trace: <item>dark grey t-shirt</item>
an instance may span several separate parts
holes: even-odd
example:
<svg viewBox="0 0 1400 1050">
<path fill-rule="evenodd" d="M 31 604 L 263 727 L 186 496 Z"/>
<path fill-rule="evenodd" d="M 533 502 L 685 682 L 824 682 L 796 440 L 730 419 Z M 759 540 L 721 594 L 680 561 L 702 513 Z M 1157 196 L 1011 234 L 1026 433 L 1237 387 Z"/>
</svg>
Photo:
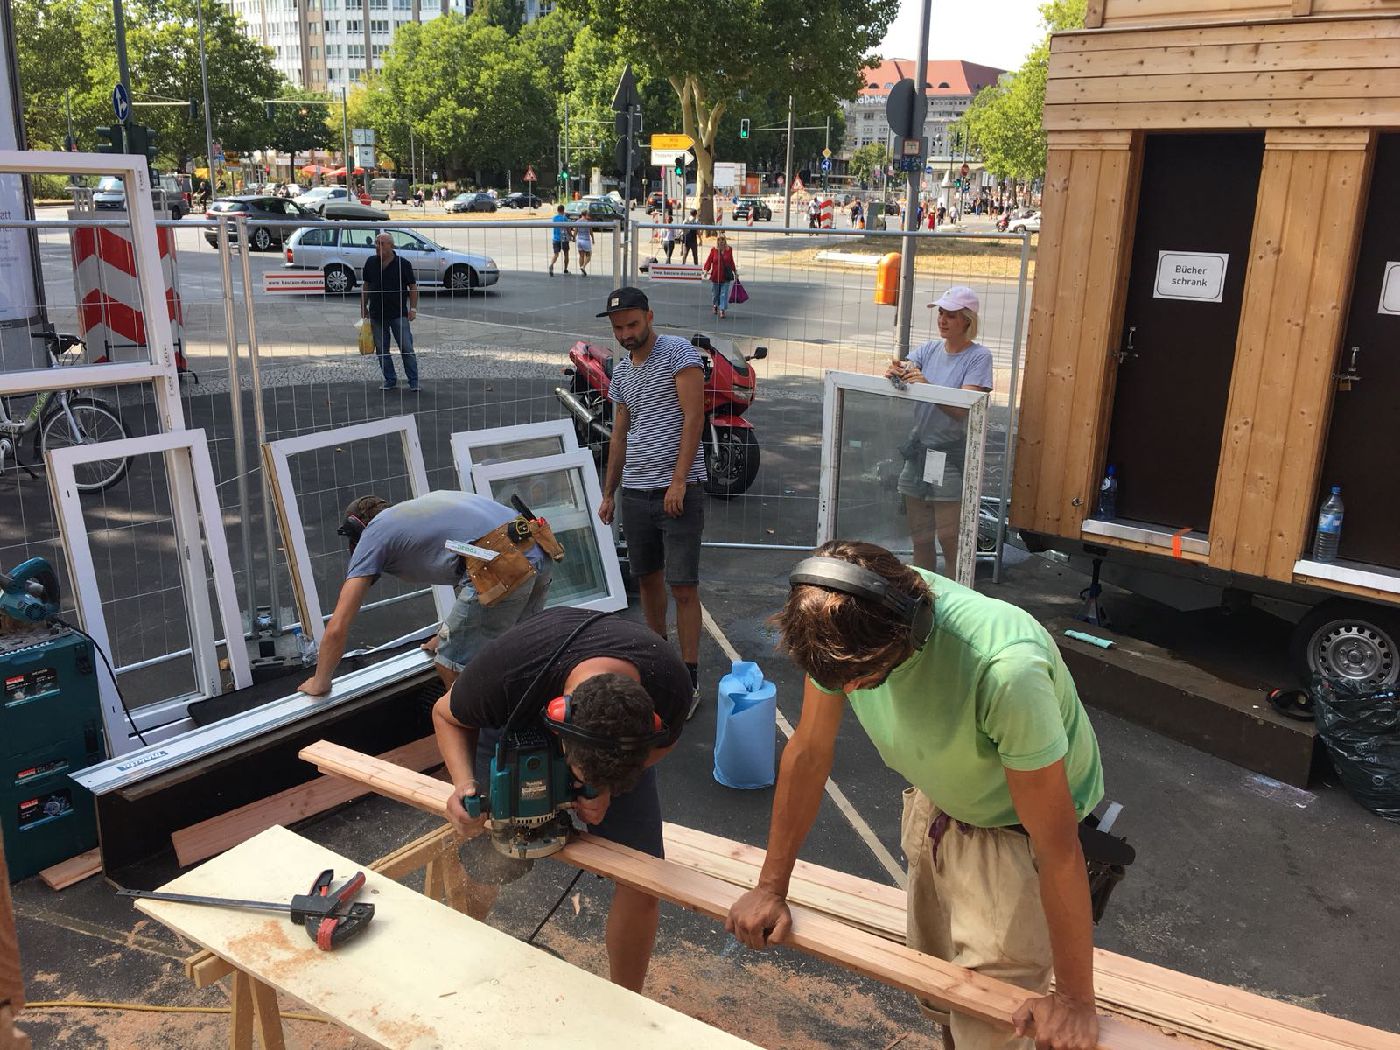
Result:
<svg viewBox="0 0 1400 1050">
<path fill-rule="evenodd" d="M 982 387 L 990 390 L 993 385 L 993 359 L 990 349 L 976 341 L 954 355 L 947 353 L 943 339 L 927 341 L 912 352 L 907 360 L 920 369 L 929 385 L 958 389 L 968 386 Z M 935 405 L 920 404 L 915 412 L 915 433 L 927 446 L 964 441 L 966 426 L 964 421 L 950 416 Z"/>
<path fill-rule="evenodd" d="M 377 515 L 366 528 L 350 560 L 345 578 L 374 577 L 387 573 L 412 584 L 456 585 L 462 576 L 463 560 L 443 547 L 447 539 L 471 543 L 517 516 L 515 511 L 488 498 L 464 492 L 438 491 L 391 506 Z M 535 546 L 526 555 L 537 567 L 543 555 Z"/>
</svg>

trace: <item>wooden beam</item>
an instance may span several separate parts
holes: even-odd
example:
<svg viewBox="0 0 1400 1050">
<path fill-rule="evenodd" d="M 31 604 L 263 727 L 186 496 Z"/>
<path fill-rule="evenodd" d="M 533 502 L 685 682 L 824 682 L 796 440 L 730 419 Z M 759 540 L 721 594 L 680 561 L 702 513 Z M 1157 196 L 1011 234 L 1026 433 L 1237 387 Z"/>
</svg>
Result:
<svg viewBox="0 0 1400 1050">
<path fill-rule="evenodd" d="M 12 905 L 9 876 L 4 853 L 3 840 L 0 840 L 0 1046 L 12 1038 L 17 1041 L 16 1045 L 28 1046 L 28 1039 L 13 1028 L 12 1017 L 22 1009 L 25 1001 L 22 971 L 20 961 L 18 938 Z"/>
<path fill-rule="evenodd" d="M 273 826 L 287 826 L 368 794 L 371 789 L 334 776 L 322 776 L 212 818 L 176 831 L 171 836 L 179 864 L 184 867 L 213 856 Z M 379 756 L 379 760 L 419 772 L 442 762 L 434 736 L 428 736 Z"/>
<path fill-rule="evenodd" d="M 1103 129 L 1135 128 L 1145 130 L 1198 131 L 1306 127 L 1381 127 L 1400 125 L 1400 96 L 1351 98 L 1239 100 L 1225 103 L 1195 101 L 1051 105 L 1045 107 L 1043 123 L 1046 130 Z"/>
<path fill-rule="evenodd" d="M 94 849 L 40 871 L 40 878 L 51 890 L 59 891 L 77 883 L 101 871 L 101 855 L 99 849 Z"/>
<path fill-rule="evenodd" d="M 1301 23 L 1290 18 L 1273 21 L 1235 21 L 1203 26 L 1150 28 L 1115 27 L 1097 32 L 1063 32 L 1051 36 L 1051 53 L 1056 57 L 1072 53 L 1111 51 L 1173 46 L 1191 48 L 1232 44 L 1259 45 L 1330 40 L 1357 40 L 1366 41 L 1400 38 L 1400 24 L 1388 17 L 1361 16 L 1328 18 L 1324 21 Z"/>
<path fill-rule="evenodd" d="M 1024 990 L 934 958 L 799 905 L 793 908 L 793 930 L 786 944 L 847 967 L 951 1009 L 1009 1027 L 1012 1015 L 1027 995 Z M 742 891 L 736 885 L 586 834 L 573 841 L 554 857 L 670 902 L 722 921 Z M 432 813 L 444 813 L 451 785 L 391 767 L 342 746 L 321 741 L 304 748 L 299 755 L 324 770 L 357 779 L 389 797 Z M 1158 1031 L 1114 1018 L 1101 1017 L 1100 1050 L 1158 1050 L 1182 1045 Z"/>
</svg>

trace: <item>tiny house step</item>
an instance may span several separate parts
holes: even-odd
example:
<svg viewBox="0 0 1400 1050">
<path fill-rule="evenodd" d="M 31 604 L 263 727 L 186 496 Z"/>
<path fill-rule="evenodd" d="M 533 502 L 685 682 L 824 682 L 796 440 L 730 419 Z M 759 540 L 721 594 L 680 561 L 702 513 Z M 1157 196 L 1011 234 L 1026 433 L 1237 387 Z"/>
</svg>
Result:
<svg viewBox="0 0 1400 1050">
<path fill-rule="evenodd" d="M 1312 766 L 1316 734 L 1312 725 L 1285 718 L 1272 710 L 1264 692 L 1234 685 L 1150 643 L 1066 617 L 1047 622 L 1086 705 L 1109 712 L 1235 764 L 1297 787 L 1307 787 Z M 1116 643 L 1107 649 L 1065 636 L 1065 630 L 1082 631 Z"/>
</svg>

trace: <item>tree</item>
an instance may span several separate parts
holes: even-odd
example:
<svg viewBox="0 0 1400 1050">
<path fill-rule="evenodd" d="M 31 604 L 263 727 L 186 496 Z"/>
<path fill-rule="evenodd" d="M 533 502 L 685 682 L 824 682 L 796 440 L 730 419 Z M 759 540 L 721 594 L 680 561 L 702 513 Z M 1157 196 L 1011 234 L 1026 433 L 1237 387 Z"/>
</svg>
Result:
<svg viewBox="0 0 1400 1050">
<path fill-rule="evenodd" d="M 615 40 L 619 51 L 631 61 L 637 74 L 668 81 L 680 104 L 681 130 L 696 141 L 697 185 L 704 220 L 712 219 L 713 167 L 716 145 L 727 111 L 741 99 L 794 95 L 798 112 L 830 112 L 840 100 L 857 97 L 863 69 L 875 65 L 867 56 L 875 50 L 898 10 L 899 0 L 561 0 L 561 6 L 585 19 L 598 36 Z"/>
<path fill-rule="evenodd" d="M 520 33 L 524 24 L 525 12 L 525 0 L 476 0 L 473 9 L 474 13 L 480 14 L 487 23 L 502 28 L 509 36 L 515 36 Z"/>
<path fill-rule="evenodd" d="M 890 155 L 884 143 L 869 143 L 853 150 L 850 156 L 848 166 L 850 174 L 861 183 L 868 185 L 874 181 L 875 172 L 883 172 L 890 161 Z"/>
<path fill-rule="evenodd" d="M 296 153 L 318 149 L 328 149 L 340 146 L 343 138 L 340 100 L 318 92 L 289 90 L 282 93 L 272 108 L 272 122 L 264 122 L 263 145 L 277 151 L 288 153 L 291 169 L 296 172 Z M 289 102 L 306 103 L 302 105 L 285 104 Z"/>
<path fill-rule="evenodd" d="M 979 92 L 971 105 L 954 127 L 961 134 L 967 134 L 991 171 L 1013 182 L 1011 199 L 1015 202 L 1015 181 L 1027 182 L 1044 176 L 1046 165 L 1046 138 L 1042 125 L 1049 56 L 1049 38 L 1051 33 L 1084 27 L 1085 0 L 1052 0 L 1039 8 L 1046 36 L 1030 53 L 1019 69 Z"/>
</svg>

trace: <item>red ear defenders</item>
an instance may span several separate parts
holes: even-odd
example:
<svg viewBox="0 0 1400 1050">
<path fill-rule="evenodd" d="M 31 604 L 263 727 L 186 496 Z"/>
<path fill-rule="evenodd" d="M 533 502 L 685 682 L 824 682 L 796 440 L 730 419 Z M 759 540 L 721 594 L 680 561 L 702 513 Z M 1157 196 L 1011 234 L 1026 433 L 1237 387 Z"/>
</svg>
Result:
<svg viewBox="0 0 1400 1050">
<path fill-rule="evenodd" d="M 368 524 L 360 518 L 353 514 L 347 514 L 342 524 L 337 530 L 337 534 L 346 537 L 348 545 L 353 549 L 357 544 Z"/>
<path fill-rule="evenodd" d="M 546 726 L 560 737 L 602 749 L 629 751 L 649 750 L 666 742 L 668 736 L 665 725 L 658 715 L 653 712 L 653 733 L 643 736 L 614 737 L 597 734 L 573 724 L 571 718 L 572 712 L 571 697 L 566 694 L 551 701 L 545 708 L 544 717 Z"/>
</svg>

